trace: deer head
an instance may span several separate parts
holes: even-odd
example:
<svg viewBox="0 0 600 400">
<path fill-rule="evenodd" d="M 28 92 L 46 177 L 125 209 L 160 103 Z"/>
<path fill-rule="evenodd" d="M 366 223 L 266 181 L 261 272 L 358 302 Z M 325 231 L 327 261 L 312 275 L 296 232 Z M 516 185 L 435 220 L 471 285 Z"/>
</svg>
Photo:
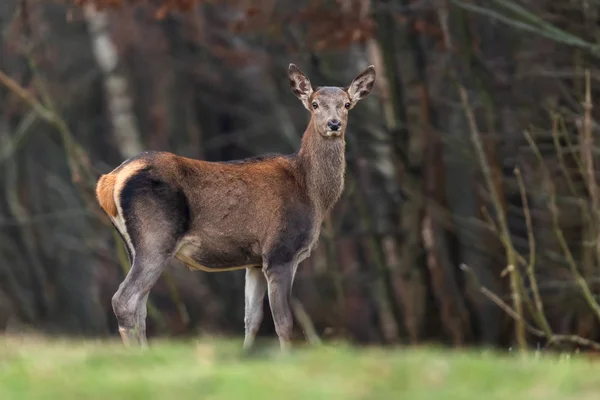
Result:
<svg viewBox="0 0 600 400">
<path fill-rule="evenodd" d="M 376 75 L 374 66 L 370 66 L 360 74 L 345 88 L 337 87 L 318 87 L 313 89 L 310 81 L 300 69 L 293 64 L 289 64 L 289 79 L 292 92 L 301 100 L 303 104 L 311 113 L 312 126 L 322 137 L 332 139 L 344 137 L 347 124 L 348 111 L 354 107 L 358 101 L 366 97 L 372 89 Z"/>
</svg>

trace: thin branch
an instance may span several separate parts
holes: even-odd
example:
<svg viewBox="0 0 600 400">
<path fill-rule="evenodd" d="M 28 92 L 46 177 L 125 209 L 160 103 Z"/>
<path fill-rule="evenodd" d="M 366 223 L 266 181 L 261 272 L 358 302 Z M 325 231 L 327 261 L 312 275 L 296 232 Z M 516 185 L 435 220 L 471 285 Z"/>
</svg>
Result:
<svg viewBox="0 0 600 400">
<path fill-rule="evenodd" d="M 578 270 L 576 262 L 571 252 L 558 221 L 558 216 L 559 212 L 556 203 L 556 196 L 553 184 L 550 178 L 550 174 L 544 162 L 540 152 L 529 132 L 525 130 L 524 134 L 531 147 L 540 163 L 544 176 L 550 187 L 550 202 L 549 207 L 552 217 L 554 232 L 565 255 L 569 268 L 581 290 L 584 297 L 590 307 L 595 314 L 597 319 L 600 321 L 600 306 L 596 300 L 585 280 Z"/>
<path fill-rule="evenodd" d="M 583 144 L 582 149 L 584 161 L 586 168 L 585 181 L 586 181 L 592 202 L 591 207 L 593 218 L 589 221 L 591 234 L 596 243 L 596 261 L 600 263 L 600 233 L 598 229 L 598 210 L 600 206 L 598 195 L 598 186 L 596 181 L 595 172 L 594 159 L 592 152 L 594 145 L 594 140 L 591 132 L 592 130 L 591 124 L 592 119 L 591 115 L 593 107 L 591 92 L 591 86 L 589 70 L 586 70 L 585 91 L 585 100 L 583 104 L 584 111 L 583 138 Z"/>
<path fill-rule="evenodd" d="M 573 196 L 577 196 L 577 192 L 574 184 L 565 162 L 562 149 L 560 145 L 558 131 L 558 115 L 552 115 L 552 135 L 556 153 L 559 161 L 559 165 L 567 182 L 568 187 Z"/>
<path fill-rule="evenodd" d="M 30 93 L 11 78 L 7 75 L 0 69 L 0 83 L 1 83 L 30 106 L 41 118 L 50 123 L 55 124 L 55 118 L 53 114 L 36 99 Z"/>
<path fill-rule="evenodd" d="M 507 263 L 507 268 L 511 273 L 511 287 L 514 306 L 520 316 L 523 314 L 521 294 L 519 288 L 520 275 L 517 266 L 517 260 L 509 231 L 505 212 L 496 189 L 490 168 L 474 115 L 465 87 L 461 84 L 454 69 L 450 68 L 449 72 L 457 87 L 465 115 L 467 119 L 470 132 L 471 139 L 474 145 L 481 169 L 493 203 L 496 210 L 500 232 L 500 238 L 505 248 Z M 452 52 L 454 48 L 451 40 L 451 36 L 448 21 L 448 14 L 447 5 L 444 3 L 438 10 L 438 15 L 444 36 L 446 47 Z M 516 321 L 515 334 L 520 350 L 523 351 L 526 347 L 525 331 L 522 318 Z"/>
<path fill-rule="evenodd" d="M 451 2 L 464 9 L 473 12 L 495 19 L 515 28 L 531 32 L 557 42 L 585 49 L 591 54 L 597 57 L 600 55 L 600 47 L 592 43 L 586 41 L 565 31 L 563 31 L 545 22 L 537 19 L 542 22 L 534 25 L 529 22 L 519 21 L 513 17 L 509 17 L 491 9 L 473 4 L 460 0 L 450 0 Z"/>
<path fill-rule="evenodd" d="M 583 140 L 583 146 L 581 147 L 584 159 L 584 163 L 586 167 L 586 181 L 592 202 L 592 209 L 597 210 L 599 205 L 598 200 L 598 188 L 595 180 L 594 163 L 591 151 L 594 145 L 593 138 L 591 134 L 591 113 L 593 106 L 591 98 L 590 78 L 589 71 L 586 71 L 586 81 L 585 102 L 583 103 L 584 113 Z"/>
<path fill-rule="evenodd" d="M 294 315 L 305 335 L 308 342 L 313 345 L 321 345 L 321 340 L 317 333 L 313 323 L 310 317 L 299 300 L 295 298 L 292 298 L 291 304 Z"/>
<path fill-rule="evenodd" d="M 16 130 L 13 136 L 8 143 L 4 144 L 2 148 L 0 148 L 0 166 L 6 161 L 13 156 L 13 155 L 17 150 L 20 144 L 31 130 L 30 128 L 35 124 L 37 116 L 35 111 L 30 111 L 22 120 Z"/>
<path fill-rule="evenodd" d="M 536 244 L 533 230 L 532 221 L 526 190 L 520 170 L 516 167 L 515 173 L 521 195 L 523 206 L 523 211 L 525 215 L 528 239 L 529 247 L 529 261 L 526 270 L 530 281 L 531 289 L 533 294 L 536 311 L 535 315 L 539 324 L 548 336 L 552 336 L 552 331 L 544 313 L 544 309 L 539 290 L 534 270 L 535 264 Z"/>
<path fill-rule="evenodd" d="M 484 295 L 504 311 L 511 317 L 516 320 L 520 319 L 526 330 L 536 336 L 548 339 L 548 344 L 563 342 L 570 342 L 595 349 L 596 350 L 600 350 L 600 343 L 575 335 L 559 335 L 553 334 L 549 336 L 543 331 L 532 326 L 523 319 L 521 315 L 515 311 L 499 297 L 494 293 L 485 287 L 480 285 L 480 292 Z M 461 269 L 466 272 L 469 272 L 476 279 L 477 279 L 471 268 L 464 264 L 461 264 Z"/>
</svg>

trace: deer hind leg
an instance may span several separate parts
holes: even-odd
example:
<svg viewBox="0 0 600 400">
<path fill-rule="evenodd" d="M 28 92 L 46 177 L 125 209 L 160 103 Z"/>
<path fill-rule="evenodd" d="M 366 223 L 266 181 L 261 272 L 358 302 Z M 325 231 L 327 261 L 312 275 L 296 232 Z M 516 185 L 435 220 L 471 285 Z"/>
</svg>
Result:
<svg viewBox="0 0 600 400">
<path fill-rule="evenodd" d="M 146 346 L 145 321 L 146 315 L 146 304 L 149 292 L 160 276 L 169 257 L 168 255 L 147 255 L 143 252 L 138 252 L 131 268 L 129 272 L 112 299 L 113 310 L 117 319 L 122 340 L 125 345 L 138 344 L 136 345 Z"/>
<path fill-rule="evenodd" d="M 252 347 L 257 333 L 263 319 L 263 302 L 267 287 L 267 282 L 263 271 L 259 268 L 247 268 L 245 282 L 245 315 L 244 319 L 245 325 L 245 335 L 243 348 L 248 349 Z"/>
<path fill-rule="evenodd" d="M 118 212 L 115 225 L 126 240 L 133 258 L 132 267 L 112 299 L 112 304 L 123 342 L 127 345 L 131 344 L 146 345 L 146 304 L 151 289 L 159 278 L 167 263 L 175 254 L 178 243 L 189 227 L 189 208 L 186 198 L 180 191 L 161 179 L 152 169 L 140 170 L 129 178 L 116 198 Z"/>
<path fill-rule="evenodd" d="M 147 293 L 142 299 L 140 305 L 137 310 L 136 315 L 136 325 L 138 328 L 138 332 L 140 333 L 138 337 L 139 342 L 142 347 L 147 347 L 146 328 L 147 304 L 149 293 Z"/>
<path fill-rule="evenodd" d="M 294 275 L 296 267 L 296 263 L 283 263 L 279 264 L 271 264 L 266 267 L 264 272 L 267 280 L 269 302 L 275 326 L 275 329 L 280 341 L 281 350 L 285 351 L 292 347 L 291 346 L 293 331 L 293 316 L 291 308 L 291 294 Z"/>
</svg>

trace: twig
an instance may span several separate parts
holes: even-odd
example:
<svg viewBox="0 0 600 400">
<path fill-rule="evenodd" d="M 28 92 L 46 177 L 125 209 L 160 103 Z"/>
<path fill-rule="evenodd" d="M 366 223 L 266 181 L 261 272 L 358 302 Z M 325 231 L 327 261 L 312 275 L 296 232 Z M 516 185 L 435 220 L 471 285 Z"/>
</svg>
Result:
<svg viewBox="0 0 600 400">
<path fill-rule="evenodd" d="M 594 163 L 591 151 L 594 145 L 593 139 L 591 133 L 591 113 L 592 107 L 589 71 L 586 71 L 586 83 L 585 102 L 583 103 L 584 111 L 583 142 L 582 150 L 584 158 L 584 162 L 586 167 L 586 181 L 592 202 L 592 208 L 597 211 L 598 208 L 598 194 L 597 185 L 595 180 Z"/>
<path fill-rule="evenodd" d="M 531 215 L 526 190 L 520 170 L 517 167 L 514 171 L 516 176 L 523 204 L 523 211 L 525 216 L 529 247 L 529 261 L 526 269 L 530 282 L 535 304 L 536 312 L 535 314 L 539 324 L 547 335 L 552 335 L 552 331 L 544 313 L 544 309 L 539 290 L 534 270 L 535 265 L 536 245 L 533 229 Z"/>
<path fill-rule="evenodd" d="M 55 121 L 54 115 L 36 99 L 25 89 L 7 75 L 0 69 L 0 82 L 8 89 L 15 94 L 29 105 L 41 118 L 50 123 L 54 123 Z"/>
<path fill-rule="evenodd" d="M 593 56 L 597 58 L 599 54 L 598 46 L 579 37 L 557 28 L 526 11 L 521 6 L 519 12 L 514 7 L 512 11 L 518 14 L 520 18 L 509 17 L 490 8 L 483 7 L 461 0 L 450 0 L 456 5 L 469 11 L 478 13 L 500 21 L 510 26 L 542 36 L 557 42 L 575 46 L 586 50 Z M 511 4 L 508 2 L 500 2 L 505 4 Z M 493 2 L 499 3 L 497 0 Z"/>
<path fill-rule="evenodd" d="M 371 285 L 371 289 L 376 300 L 380 317 L 380 327 L 386 341 L 395 342 L 400 338 L 400 331 L 403 322 L 399 312 L 395 294 L 388 278 L 389 274 L 388 268 L 385 262 L 384 257 L 375 237 L 369 236 L 365 241 L 365 245 L 372 257 L 372 261 L 377 271 L 376 278 Z M 353 198 L 362 227 L 365 231 L 370 229 L 371 222 L 368 215 L 367 208 L 363 194 L 358 190 Z M 418 336 L 417 331 L 416 322 L 411 310 L 406 310 L 406 325 L 411 341 L 416 341 Z M 350 177 L 354 179 L 359 179 L 352 176 Z"/>
<path fill-rule="evenodd" d="M 8 143 L 3 144 L 2 148 L 0 148 L 0 166 L 11 157 L 16 152 L 21 141 L 23 141 L 26 136 L 31 130 L 30 128 L 36 123 L 37 116 L 35 111 L 30 111 L 23 119 L 20 123 L 18 127 L 13 136 Z"/>
<path fill-rule="evenodd" d="M 590 347 L 596 350 L 600 350 L 600 343 L 575 335 L 559 335 L 553 334 L 549 336 L 542 330 L 539 329 L 532 326 L 528 323 L 516 312 L 497 295 L 485 287 L 480 285 L 480 292 L 484 295 L 515 320 L 520 319 L 527 331 L 536 336 L 548 339 L 548 344 L 563 342 L 570 342 L 585 346 Z M 469 272 L 477 281 L 477 278 L 471 268 L 464 264 L 461 264 L 461 269 L 466 272 Z"/>
<path fill-rule="evenodd" d="M 291 304 L 294 315 L 305 335 L 308 342 L 313 345 L 321 345 L 321 340 L 316 331 L 310 317 L 299 300 L 295 298 L 292 298 Z"/>
<path fill-rule="evenodd" d="M 324 238 L 328 266 L 328 270 L 331 272 L 334 285 L 334 289 L 336 298 L 338 312 L 342 315 L 344 314 L 345 301 L 343 279 L 343 272 L 338 260 L 335 244 L 335 230 L 331 218 L 329 217 L 325 219 L 323 226 Z"/>
<path fill-rule="evenodd" d="M 507 224 L 505 212 L 496 189 L 490 168 L 477 125 L 475 117 L 469 101 L 468 94 L 465 88 L 460 82 L 454 69 L 450 68 L 449 72 L 457 87 L 461 101 L 468 123 L 471 139 L 475 147 L 481 169 L 493 202 L 498 218 L 498 223 L 500 230 L 500 238 L 505 248 L 507 263 L 507 268 L 511 273 L 511 288 L 514 307 L 521 318 L 516 321 L 515 334 L 520 350 L 524 351 L 526 347 L 525 331 L 522 317 L 523 313 L 521 294 L 519 288 L 520 275 L 517 266 L 517 260 Z M 448 12 L 446 3 L 442 3 L 442 6 L 438 10 L 438 15 L 442 29 L 446 46 L 452 53 L 453 47 L 448 22 Z"/>
<path fill-rule="evenodd" d="M 8 211 L 18 224 L 18 231 L 29 256 L 28 259 L 28 265 L 31 290 L 38 295 L 33 297 L 41 303 L 42 310 L 46 309 L 48 305 L 48 293 L 44 288 L 47 275 L 42 262 L 36 249 L 35 230 L 32 226 L 21 223 L 29 217 L 27 209 L 20 199 L 18 187 L 19 180 L 16 160 L 11 158 L 5 171 L 6 186 L 5 197 Z"/>
<path fill-rule="evenodd" d="M 578 149 L 581 145 L 574 145 L 569 136 L 566 124 L 563 118 L 559 119 L 561 129 L 558 131 L 562 133 L 563 140 L 565 140 L 569 149 L 569 154 L 576 154 Z M 580 158 L 578 157 L 574 157 L 574 160 L 577 165 L 579 171 L 581 176 L 585 176 L 585 168 Z"/>
<path fill-rule="evenodd" d="M 577 197 L 577 192 L 566 165 L 561 149 L 558 133 L 558 116 L 553 114 L 552 119 L 552 131 L 553 141 L 559 162 L 559 165 L 566 179 L 568 187 L 573 195 Z"/>
<path fill-rule="evenodd" d="M 167 284 L 169 291 L 171 297 L 176 306 L 178 312 L 183 323 L 187 326 L 190 321 L 190 316 L 184 301 L 178 288 L 175 280 L 173 276 L 170 271 L 164 270 L 163 272 L 163 276 Z"/>
<path fill-rule="evenodd" d="M 553 184 L 550 178 L 550 174 L 544 162 L 541 153 L 527 130 L 524 134 L 531 147 L 540 163 L 544 177 L 550 186 L 550 201 L 549 208 L 552 215 L 553 225 L 553 229 L 567 260 L 567 263 L 589 306 L 595 313 L 598 320 L 600 321 L 600 306 L 596 301 L 593 294 L 590 289 L 585 280 L 578 270 L 575 260 L 571 252 L 558 222 L 558 208 L 556 204 L 556 196 Z"/>
<path fill-rule="evenodd" d="M 55 127 L 59 132 L 63 141 L 67 155 L 69 167 L 71 171 L 73 182 L 81 182 L 81 166 L 86 165 L 81 160 L 81 151 L 75 143 L 67 126 L 63 119 L 59 117 L 57 113 L 47 105 L 44 105 L 10 77 L 0 70 L 0 83 L 20 98 L 26 103 L 44 120 Z M 90 176 L 89 172 L 86 176 Z"/>
<path fill-rule="evenodd" d="M 585 100 L 583 104 L 584 112 L 583 137 L 583 142 L 582 151 L 585 162 L 586 169 L 585 180 L 587 184 L 592 203 L 591 208 L 593 217 L 590 221 L 591 235 L 595 240 L 596 244 L 596 261 L 600 263 L 600 233 L 598 229 L 598 210 L 600 206 L 598 195 L 598 187 L 595 176 L 594 159 L 592 153 L 594 146 L 594 141 L 591 132 L 591 114 L 593 107 L 591 96 L 591 86 L 589 70 L 586 70 L 585 91 Z"/>
</svg>

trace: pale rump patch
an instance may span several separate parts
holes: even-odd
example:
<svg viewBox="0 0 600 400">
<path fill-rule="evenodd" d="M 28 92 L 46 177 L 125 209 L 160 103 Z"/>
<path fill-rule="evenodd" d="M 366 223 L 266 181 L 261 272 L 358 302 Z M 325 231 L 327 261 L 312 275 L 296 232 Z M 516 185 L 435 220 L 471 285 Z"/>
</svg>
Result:
<svg viewBox="0 0 600 400">
<path fill-rule="evenodd" d="M 123 217 L 122 216 L 122 212 L 119 206 L 119 211 L 117 216 L 111 219 L 116 228 L 121 234 L 126 242 L 129 249 L 130 249 L 132 258 L 136 258 L 135 257 L 136 252 L 126 228 Z"/>
<path fill-rule="evenodd" d="M 127 180 L 138 171 L 146 165 L 142 160 L 135 160 L 126 165 L 118 172 L 114 181 L 114 188 L 113 197 L 117 212 L 115 216 L 111 219 L 125 240 L 131 252 L 131 256 L 135 259 L 136 251 L 133 245 L 130 235 L 128 234 L 123 215 L 123 211 L 120 202 L 120 195 Z"/>
<path fill-rule="evenodd" d="M 148 164 L 142 160 L 135 160 L 122 167 L 117 174 L 114 186 L 114 191 L 115 201 L 118 207 L 119 205 L 120 207 L 118 199 L 123 189 L 124 184 L 126 183 L 128 179 L 138 171 L 143 168 Z"/>
</svg>

